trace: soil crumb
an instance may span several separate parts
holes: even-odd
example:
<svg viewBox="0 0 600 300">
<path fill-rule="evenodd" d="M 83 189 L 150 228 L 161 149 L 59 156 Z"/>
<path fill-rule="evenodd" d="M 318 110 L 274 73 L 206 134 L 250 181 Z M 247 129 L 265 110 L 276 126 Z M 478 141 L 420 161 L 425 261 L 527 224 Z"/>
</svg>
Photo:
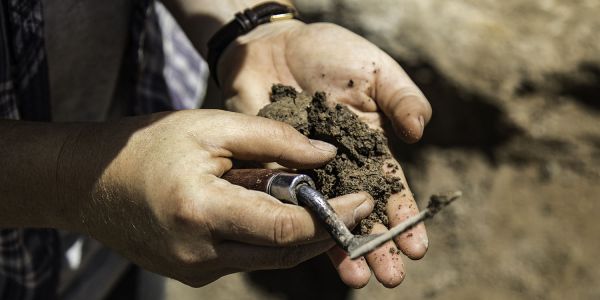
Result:
<svg viewBox="0 0 600 300">
<path fill-rule="evenodd" d="M 290 124 L 300 132 L 310 138 L 326 141 L 338 147 L 337 156 L 326 165 L 320 168 L 306 171 L 315 180 L 317 187 L 326 197 L 330 198 L 360 191 L 367 191 L 375 200 L 375 207 L 371 215 L 362 221 L 355 231 L 360 234 L 368 234 L 375 223 L 380 223 L 388 227 L 388 219 L 386 213 L 387 200 L 391 194 L 400 192 L 404 187 L 399 178 L 384 174 L 384 167 L 392 157 L 387 145 L 387 140 L 382 132 L 369 128 L 368 125 L 359 120 L 357 115 L 352 112 L 344 105 L 327 103 L 325 93 L 319 91 L 313 96 L 303 92 L 299 93 L 292 87 L 281 85 L 273 85 L 271 93 L 271 103 L 262 109 L 258 115 Z"/>
</svg>

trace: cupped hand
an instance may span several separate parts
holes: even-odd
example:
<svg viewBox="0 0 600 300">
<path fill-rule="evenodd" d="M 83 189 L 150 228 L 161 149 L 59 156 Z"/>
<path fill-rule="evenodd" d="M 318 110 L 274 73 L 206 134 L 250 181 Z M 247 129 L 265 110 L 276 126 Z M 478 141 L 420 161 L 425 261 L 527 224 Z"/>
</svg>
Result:
<svg viewBox="0 0 600 300">
<path fill-rule="evenodd" d="M 386 121 L 390 122 L 396 134 L 407 143 L 414 143 L 421 138 L 425 126 L 431 117 L 431 107 L 422 93 L 393 59 L 371 43 L 347 30 L 333 24 L 319 23 L 307 25 L 301 22 L 293 20 L 272 23 L 260 26 L 248 34 L 239 38 L 223 52 L 218 67 L 218 74 L 228 109 L 254 115 L 268 103 L 270 87 L 274 83 L 282 83 L 310 93 L 325 91 L 330 101 L 346 104 L 365 122 L 373 128 L 382 129 Z M 352 261 L 340 248 L 334 248 L 328 253 L 343 281 L 350 286 L 358 288 L 367 284 L 373 270 L 376 277 L 385 287 L 394 287 L 401 283 L 405 275 L 404 266 L 400 257 L 396 252 L 398 248 L 411 259 L 419 259 L 426 253 L 428 242 L 425 227 L 421 224 L 363 258 Z M 391 227 L 419 212 L 414 197 L 405 183 L 405 189 L 388 200 L 387 211 Z M 382 224 L 373 227 L 373 234 L 387 229 Z M 391 176 L 398 176 L 406 183 L 403 172 L 396 172 Z M 398 161 L 392 160 L 391 165 L 399 166 Z"/>
<path fill-rule="evenodd" d="M 82 221 L 74 226 L 116 250 L 144 268 L 174 278 L 192 286 L 201 286 L 233 272 L 290 267 L 324 252 L 333 246 L 333 241 L 306 209 L 299 206 L 285 204 L 264 193 L 245 189 L 223 180 L 220 176 L 232 167 L 232 159 L 274 162 L 293 168 L 319 167 L 335 156 L 336 148 L 323 142 L 308 139 L 286 124 L 262 118 L 215 110 L 194 110 L 125 119 L 109 125 L 95 125 L 83 130 L 76 142 L 65 153 L 94 153 L 85 159 L 69 160 L 71 170 L 75 166 L 82 168 L 98 167 L 98 176 L 71 178 L 63 191 L 80 190 L 70 195 L 81 203 L 76 212 Z M 332 204 L 350 228 L 370 213 L 374 205 L 371 197 L 363 192 L 333 199 Z M 115 145 L 114 141 L 126 136 L 124 145 Z M 75 181 L 80 186 L 79 190 L 72 185 Z"/>
</svg>

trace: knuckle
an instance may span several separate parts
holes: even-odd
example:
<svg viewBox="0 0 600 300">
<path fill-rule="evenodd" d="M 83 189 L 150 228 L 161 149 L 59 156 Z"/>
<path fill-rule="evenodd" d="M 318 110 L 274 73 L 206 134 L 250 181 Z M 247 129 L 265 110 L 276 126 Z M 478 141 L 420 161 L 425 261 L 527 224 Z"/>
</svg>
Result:
<svg viewBox="0 0 600 300">
<path fill-rule="evenodd" d="M 294 139 L 297 138 L 298 133 L 294 128 L 287 124 L 280 122 L 274 122 L 275 126 L 272 126 L 274 135 L 275 136 L 285 141 L 289 141 Z"/>
<path fill-rule="evenodd" d="M 390 109 L 392 110 L 394 114 L 402 115 L 406 114 L 408 109 L 416 108 L 427 101 L 422 98 L 417 91 L 410 88 L 406 88 L 398 91 L 394 98 L 396 101 L 392 101 Z"/>
<path fill-rule="evenodd" d="M 205 193 L 199 195 L 192 190 L 181 185 L 176 185 L 169 190 L 169 199 L 162 208 L 166 211 L 175 230 L 193 230 L 202 234 L 206 234 L 210 227 L 209 221 L 211 220 L 210 215 L 210 211 L 206 205 L 204 205 L 206 199 L 212 192 L 208 186 L 204 188 Z M 211 178 L 201 179 L 202 181 L 211 180 L 215 180 Z"/>
<path fill-rule="evenodd" d="M 186 246 L 180 245 L 180 249 L 176 249 L 175 252 L 174 257 L 176 265 L 180 266 L 184 269 L 186 269 L 199 264 L 202 263 L 203 259 L 198 255 L 192 251 L 189 251 Z"/>
<path fill-rule="evenodd" d="M 293 213 L 288 210 L 281 208 L 276 214 L 275 220 L 273 228 L 273 242 L 278 245 L 288 245 L 295 241 L 297 233 L 297 227 L 295 217 Z"/>
<path fill-rule="evenodd" d="M 177 264 L 185 268 L 187 268 L 198 264 L 202 262 L 202 259 L 197 255 L 191 252 L 192 251 L 179 251 L 176 255 Z"/>
<path fill-rule="evenodd" d="M 176 198 L 171 202 L 172 210 L 171 217 L 176 229 L 183 229 L 198 228 L 203 222 L 203 218 L 200 212 L 196 211 L 191 207 L 190 202 L 188 198 Z"/>
<path fill-rule="evenodd" d="M 179 186 L 180 185 L 174 185 L 170 190 L 170 198 L 169 200 L 170 204 L 170 208 L 172 217 L 175 224 L 185 227 L 189 224 L 190 214 L 188 206 L 187 196 L 185 194 Z"/>
<path fill-rule="evenodd" d="M 411 84 L 412 85 L 407 85 L 402 87 L 397 90 L 394 96 L 395 99 L 402 100 L 413 100 L 420 101 L 424 100 L 422 94 L 419 89 L 415 86 Z"/>
<path fill-rule="evenodd" d="M 216 265 L 219 265 L 219 259 L 217 254 L 213 248 L 209 246 L 193 245 L 187 242 L 184 242 L 177 245 L 170 254 L 174 259 L 174 265 L 178 266 L 180 270 L 195 270 L 194 274 L 199 270 L 206 270 L 211 268 Z"/>
</svg>

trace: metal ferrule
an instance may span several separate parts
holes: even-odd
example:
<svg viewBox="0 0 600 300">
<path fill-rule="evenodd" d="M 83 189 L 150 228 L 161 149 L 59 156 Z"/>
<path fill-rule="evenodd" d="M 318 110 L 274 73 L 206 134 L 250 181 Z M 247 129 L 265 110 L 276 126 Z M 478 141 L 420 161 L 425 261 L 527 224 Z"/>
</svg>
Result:
<svg viewBox="0 0 600 300">
<path fill-rule="evenodd" d="M 300 205 L 296 194 L 297 187 L 302 184 L 306 184 L 315 189 L 315 184 L 313 180 L 308 176 L 303 174 L 283 173 L 279 173 L 272 177 L 269 182 L 267 186 L 268 193 L 274 197 L 282 201 L 293 204 Z"/>
<path fill-rule="evenodd" d="M 309 176 L 302 174 L 280 173 L 272 177 L 267 187 L 270 195 L 282 201 L 308 207 L 323 223 L 328 231 L 334 239 L 343 249 L 348 250 L 354 237 L 352 234 L 335 212 L 326 199 L 320 192 L 316 190 L 314 181 Z"/>
</svg>

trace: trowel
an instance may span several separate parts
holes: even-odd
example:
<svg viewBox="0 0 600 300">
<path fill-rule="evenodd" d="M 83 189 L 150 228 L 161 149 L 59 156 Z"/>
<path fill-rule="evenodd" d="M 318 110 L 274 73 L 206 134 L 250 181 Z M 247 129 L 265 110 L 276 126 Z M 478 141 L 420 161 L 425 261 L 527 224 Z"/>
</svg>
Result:
<svg viewBox="0 0 600 300">
<path fill-rule="evenodd" d="M 432 196 L 428 207 L 418 214 L 407 219 L 384 233 L 368 235 L 354 235 L 346 226 L 330 205 L 325 197 L 316 189 L 314 181 L 308 175 L 291 173 L 280 170 L 262 169 L 232 169 L 223 175 L 222 178 L 234 184 L 250 189 L 264 192 L 286 203 L 305 206 L 316 215 L 318 219 L 322 221 L 327 230 L 338 245 L 349 253 L 350 259 L 356 259 L 374 250 L 381 245 L 415 226 L 426 219 L 430 218 L 444 207 L 460 197 L 462 192 L 456 192 Z"/>
</svg>

